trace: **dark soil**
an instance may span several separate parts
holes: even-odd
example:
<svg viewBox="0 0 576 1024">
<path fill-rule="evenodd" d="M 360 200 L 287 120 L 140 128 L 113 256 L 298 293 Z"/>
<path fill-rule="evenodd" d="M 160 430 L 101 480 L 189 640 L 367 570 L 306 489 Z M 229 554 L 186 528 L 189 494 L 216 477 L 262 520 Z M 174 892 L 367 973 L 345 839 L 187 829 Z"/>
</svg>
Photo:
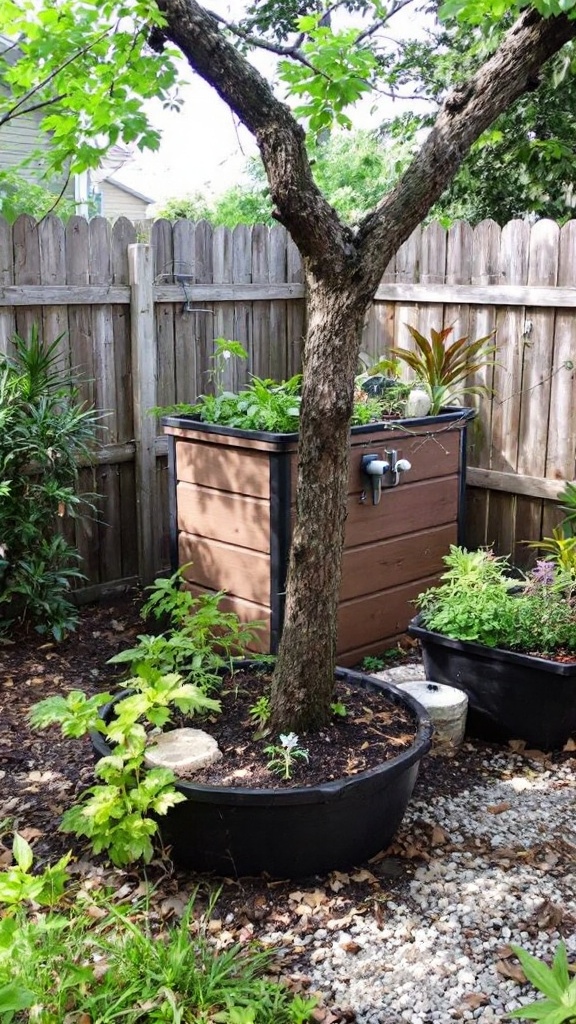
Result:
<svg viewBox="0 0 576 1024">
<path fill-rule="evenodd" d="M 241 672 L 224 680 L 221 694 L 222 712 L 210 718 L 208 722 L 196 718 L 177 723 L 192 727 L 201 726 L 215 738 L 223 755 L 220 761 L 194 774 L 194 781 L 206 784 L 259 788 L 272 788 L 319 784 L 365 771 L 394 757 L 411 746 L 417 731 L 415 718 L 404 708 L 394 703 L 381 692 L 361 689 L 340 680 L 336 685 L 334 699 L 347 713 L 342 716 L 335 714 L 329 725 L 318 734 L 304 734 L 298 738 L 298 746 L 307 756 L 294 758 L 289 779 L 282 778 L 282 771 L 273 772 L 268 766 L 271 756 L 265 749 L 271 745 L 279 746 L 279 738 L 258 731 L 250 717 L 250 710 L 261 695 L 270 693 L 270 676 L 264 673 L 252 674 Z"/>
</svg>

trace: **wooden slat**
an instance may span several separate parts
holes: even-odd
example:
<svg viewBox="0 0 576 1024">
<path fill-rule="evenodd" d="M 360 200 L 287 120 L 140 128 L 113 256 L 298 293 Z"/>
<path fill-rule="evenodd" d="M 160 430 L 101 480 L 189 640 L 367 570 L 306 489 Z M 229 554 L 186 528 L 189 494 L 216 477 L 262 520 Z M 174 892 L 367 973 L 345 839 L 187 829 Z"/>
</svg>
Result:
<svg viewBox="0 0 576 1024">
<path fill-rule="evenodd" d="M 247 381 L 249 372 L 253 372 L 254 359 L 252 329 L 252 313 L 251 306 L 246 298 L 242 300 L 238 297 L 234 305 L 234 325 L 232 338 L 240 342 L 249 353 L 248 363 L 242 360 L 236 361 L 236 388 L 242 388 Z M 237 224 L 232 231 L 232 272 L 234 284 L 249 284 L 252 279 L 252 227 L 245 224 Z"/>
<path fill-rule="evenodd" d="M 346 549 L 343 561 L 343 579 L 339 599 L 344 601 L 371 593 L 375 593 L 418 579 L 424 578 L 441 571 L 443 567 L 442 557 L 447 554 L 451 544 L 456 544 L 457 526 L 455 522 L 409 534 L 375 544 L 368 544 Z"/>
<path fill-rule="evenodd" d="M 180 298 L 174 309 L 174 333 L 175 355 L 174 359 L 175 377 L 175 393 L 171 401 L 180 402 L 194 402 L 204 389 L 204 385 L 198 370 L 196 332 L 197 316 L 204 315 L 186 311 L 187 302 L 185 295 L 184 286 L 180 286 Z M 189 278 L 185 285 L 188 295 L 194 279 L 195 269 L 195 237 L 196 225 L 188 221 L 180 220 L 173 225 L 174 273 L 184 275 Z"/>
<path fill-rule="evenodd" d="M 501 472 L 515 472 L 518 462 L 518 442 L 522 384 L 522 366 L 525 344 L 525 309 L 516 306 L 498 310 L 495 322 L 496 329 L 497 360 L 493 376 L 493 393 L 490 403 L 482 399 L 482 406 L 490 408 L 491 415 L 485 414 L 483 458 L 475 464 Z M 496 280 L 514 285 L 525 285 L 528 279 L 529 250 L 531 228 L 524 220 L 513 220 L 502 229 Z M 515 540 L 517 502 L 516 495 L 491 490 L 484 495 L 488 512 L 485 534 L 480 543 L 493 545 L 496 553 L 508 555 L 513 549 Z"/>
<path fill-rule="evenodd" d="M 433 286 L 418 284 L 403 283 L 380 285 L 376 293 L 376 301 L 392 301 L 402 303 L 434 303 L 443 304 L 448 303 L 507 306 L 508 305 L 527 305 L 539 307 L 557 307 L 576 308 L 576 288 L 557 288 L 541 286 L 519 287 L 498 285 L 486 287 L 459 285 L 441 285 Z"/>
<path fill-rule="evenodd" d="M 13 267 L 14 261 L 12 245 L 12 228 L 5 219 L 0 217 L 0 290 L 12 284 L 13 278 Z M 9 308 L 0 308 L 0 355 L 9 352 L 11 345 L 11 340 L 15 331 L 15 319 L 13 311 Z"/>
<path fill-rule="evenodd" d="M 153 417 L 149 416 L 149 410 L 156 402 L 153 296 L 153 264 L 151 247 L 139 244 L 129 246 L 129 261 L 132 296 L 131 311 L 133 367 L 133 394 L 136 443 L 136 464 L 137 514 L 139 575 L 143 582 L 147 583 L 153 580 L 157 565 L 154 555 L 156 531 L 155 522 L 156 518 L 155 483 L 156 468 L 155 435 L 156 429 Z"/>
<path fill-rule="evenodd" d="M 231 231 L 225 227 L 219 226 L 213 231 L 213 280 L 219 287 L 232 282 L 233 268 Z M 223 303 L 216 306 L 216 312 L 214 326 L 214 336 L 235 340 L 235 324 L 234 307 L 229 303 Z M 224 390 L 236 391 L 238 387 L 238 359 L 229 359 L 224 369 L 222 384 Z"/>
<path fill-rule="evenodd" d="M 368 496 L 365 505 L 359 504 L 357 496 L 349 496 L 345 544 L 346 548 L 378 541 L 384 538 L 399 536 L 427 528 L 449 523 L 455 520 L 458 501 L 458 479 L 455 475 L 413 484 L 403 483 L 399 486 L 385 491 L 378 506 L 370 506 Z"/>
<path fill-rule="evenodd" d="M 260 498 L 270 498 L 270 465 L 268 453 L 198 442 L 192 444 L 182 441 L 176 441 L 176 465 L 177 479 L 185 482 L 220 490 L 225 490 Z"/>
<path fill-rule="evenodd" d="M 518 471 L 525 475 L 546 476 L 546 453 L 550 404 L 555 311 L 527 305 L 519 430 Z M 559 227 L 551 221 L 543 220 L 533 225 L 531 233 L 528 283 L 542 282 L 552 287 L 557 281 L 559 257 Z M 542 519 L 542 505 L 540 500 L 520 497 L 517 502 L 516 523 L 516 542 L 513 554 L 515 564 L 522 566 L 530 564 L 536 558 L 534 553 L 522 541 L 538 539 L 541 535 Z"/>
<path fill-rule="evenodd" d="M 270 590 L 270 560 L 268 554 L 208 538 L 179 533 L 179 556 L 181 565 L 191 563 L 185 574 L 188 581 L 207 588 L 225 590 L 229 596 L 238 597 L 244 600 L 257 603 L 269 600 Z"/>
<path fill-rule="evenodd" d="M 268 553 L 270 549 L 270 530 L 268 501 L 262 499 L 204 488 L 182 482 L 177 486 L 178 498 L 178 528 L 186 533 L 214 539 Z"/>
<path fill-rule="evenodd" d="M 468 486 L 486 488 L 506 494 L 518 495 L 555 501 L 563 485 L 563 481 L 523 475 L 473 467 L 467 467 L 466 480 Z"/>
<path fill-rule="evenodd" d="M 576 308 L 576 288 L 518 287 L 498 286 L 484 287 L 457 285 L 429 285 L 404 283 L 380 285 L 375 296 L 377 302 L 396 302 L 413 305 L 432 303 L 443 305 L 447 303 L 485 305 L 526 305 L 561 308 Z M 119 285 L 104 289 L 92 287 L 80 289 L 69 286 L 53 287 L 31 285 L 26 287 L 6 286 L 0 288 L 0 306 L 29 306 L 55 304 L 80 305 L 110 303 L 129 304 L 129 290 Z M 306 298 L 305 284 L 289 283 L 269 285 L 250 284 L 222 286 L 210 286 L 190 285 L 189 292 L 193 302 L 250 302 L 260 300 L 294 300 Z M 182 286 L 159 285 L 154 288 L 154 301 L 175 304 L 185 301 Z"/>
<path fill-rule="evenodd" d="M 272 299 L 269 303 L 268 377 L 275 380 L 285 380 L 291 375 L 288 363 L 287 306 L 292 304 L 285 301 Z M 287 231 L 282 225 L 274 225 L 269 230 L 269 239 L 268 248 L 269 262 L 268 271 L 270 285 L 273 289 L 278 283 L 287 281 Z"/>
<path fill-rule="evenodd" d="M 436 577 L 429 577 L 396 587 L 392 587 L 379 593 L 341 603 L 339 607 L 338 620 L 338 641 L 337 646 L 338 656 L 343 655 L 351 649 L 360 650 L 380 642 L 382 649 L 386 644 L 387 638 L 404 632 L 415 612 L 413 603 L 419 593 L 427 589 L 434 581 Z"/>
</svg>

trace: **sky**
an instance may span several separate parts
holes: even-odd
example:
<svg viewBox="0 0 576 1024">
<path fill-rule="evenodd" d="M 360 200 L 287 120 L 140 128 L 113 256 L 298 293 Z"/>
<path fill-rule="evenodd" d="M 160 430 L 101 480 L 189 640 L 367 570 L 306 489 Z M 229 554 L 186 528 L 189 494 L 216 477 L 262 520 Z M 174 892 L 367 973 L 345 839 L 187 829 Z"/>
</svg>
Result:
<svg viewBox="0 0 576 1024">
<path fill-rule="evenodd" d="M 119 180 L 159 203 L 171 197 L 179 197 L 199 191 L 216 195 L 242 179 L 247 159 L 258 152 L 249 132 L 238 122 L 227 106 L 212 89 L 183 62 L 182 75 L 187 84 L 179 90 L 184 102 L 181 112 L 163 110 L 160 102 L 154 101 L 146 105 L 151 121 L 162 133 L 161 149 L 155 153 L 139 153 L 115 175 Z M 381 100 L 376 112 L 373 95 L 354 108 L 353 117 L 355 125 L 363 128 L 377 124 L 386 116 L 406 108 L 406 104 L 391 105 L 391 101 Z M 414 14 L 408 10 L 400 13 L 394 21 L 395 36 L 415 33 Z M 273 62 L 269 56 L 260 52 L 249 57 L 268 78 L 273 74 Z M 213 0 L 209 7 L 230 18 L 231 5 L 237 18 L 239 0 L 232 5 L 224 0 Z"/>
</svg>

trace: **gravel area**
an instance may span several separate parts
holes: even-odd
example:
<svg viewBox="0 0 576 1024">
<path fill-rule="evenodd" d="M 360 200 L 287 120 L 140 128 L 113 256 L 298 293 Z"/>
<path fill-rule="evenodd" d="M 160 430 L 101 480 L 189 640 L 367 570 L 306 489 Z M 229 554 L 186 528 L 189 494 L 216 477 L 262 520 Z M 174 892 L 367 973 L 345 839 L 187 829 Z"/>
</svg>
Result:
<svg viewBox="0 0 576 1024">
<path fill-rule="evenodd" d="M 491 746 L 480 766 L 486 780 L 461 791 L 452 787 L 449 795 L 417 787 L 395 844 L 401 858 L 422 836 L 432 836 L 431 842 L 414 852 L 415 871 L 382 891 L 374 912 L 353 916 L 345 929 L 318 928 L 305 942 L 307 966 L 313 989 L 322 990 L 340 1008 L 353 1010 L 357 1024 L 433 1024 L 454 1021 L 502 1022 L 509 1011 L 532 1001 L 538 994 L 526 982 L 510 946 L 515 943 L 549 962 L 559 941 L 564 938 L 572 963 L 576 958 L 576 762 L 566 754 L 549 758 L 537 752 L 529 755 Z M 381 675 L 390 679 L 423 677 L 419 666 L 389 670 Z"/>
</svg>

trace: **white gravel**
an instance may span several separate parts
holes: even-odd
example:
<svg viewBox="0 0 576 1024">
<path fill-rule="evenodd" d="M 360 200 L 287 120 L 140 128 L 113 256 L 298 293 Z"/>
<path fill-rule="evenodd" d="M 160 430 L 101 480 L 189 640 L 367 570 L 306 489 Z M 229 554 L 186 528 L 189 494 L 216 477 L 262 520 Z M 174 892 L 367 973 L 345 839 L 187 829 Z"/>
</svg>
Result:
<svg viewBox="0 0 576 1024">
<path fill-rule="evenodd" d="M 430 790 L 429 785 L 414 794 L 392 852 L 390 877 L 375 879 L 373 912 L 348 914 L 342 927 L 333 919 L 293 940 L 305 949 L 311 985 L 340 1007 L 354 1011 L 358 1024 L 449 1024 L 453 1021 L 476 1021 L 482 1024 L 504 1024 L 508 1012 L 535 999 L 540 993 L 505 973 L 520 967 L 509 946 L 516 944 L 550 963 L 559 940 L 566 941 L 569 959 L 576 960 L 576 759 L 553 762 L 543 757 L 530 757 L 496 746 L 487 749 L 478 784 L 458 792 L 458 765 L 453 762 L 452 796 Z M 420 664 L 380 673 L 392 681 L 424 677 Z M 416 854 L 417 869 L 410 875 L 410 845 L 423 851 L 425 862 Z M 460 763 L 475 750 L 465 746 L 457 755 Z"/>
<path fill-rule="evenodd" d="M 354 1009 L 359 1024 L 428 1024 L 458 1020 L 496 1024 L 506 1012 L 534 999 L 535 991 L 501 975 L 496 965 L 518 964 L 507 947 L 511 942 L 550 960 L 563 932 L 572 959 L 576 958 L 576 793 L 573 762 L 551 768 L 507 754 L 498 754 L 485 767 L 506 774 L 515 767 L 519 774 L 448 797 L 439 796 L 432 802 L 413 799 L 399 835 L 400 841 L 414 827 L 439 826 L 449 837 L 446 847 L 433 848 L 431 861 L 419 867 L 407 887 L 386 901 L 385 920 L 377 922 L 372 915 L 358 916 L 345 933 L 314 936 L 312 986 L 332 995 L 337 1005 Z M 494 813 L 494 809 L 508 804 L 510 808 Z"/>
</svg>

